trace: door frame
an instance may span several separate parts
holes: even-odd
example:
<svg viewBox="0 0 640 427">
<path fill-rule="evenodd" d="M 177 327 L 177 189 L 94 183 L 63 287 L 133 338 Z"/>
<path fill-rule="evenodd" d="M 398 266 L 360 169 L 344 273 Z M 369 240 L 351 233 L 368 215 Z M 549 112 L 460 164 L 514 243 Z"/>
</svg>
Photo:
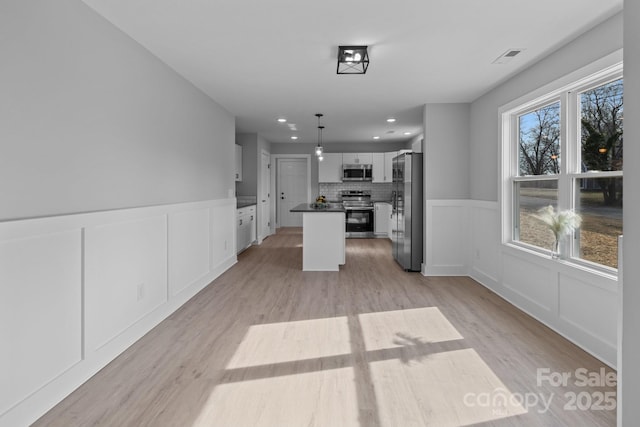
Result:
<svg viewBox="0 0 640 427">
<path fill-rule="evenodd" d="M 277 196 L 276 189 L 276 183 L 278 174 L 279 160 L 283 159 L 287 160 L 300 159 L 306 159 L 307 169 L 307 202 L 311 203 L 311 154 L 271 154 L 271 164 L 275 166 L 276 169 L 271 173 L 271 194 L 275 194 L 275 203 L 271 203 L 271 218 L 276 220 L 272 222 L 272 232 L 275 233 L 275 229 L 280 227 L 279 219 L 277 215 L 277 210 L 280 200 Z"/>
<path fill-rule="evenodd" d="M 260 149 L 259 172 L 260 175 L 259 180 L 259 187 L 256 192 L 256 204 L 257 202 L 256 210 L 260 212 L 256 214 L 258 218 L 257 236 L 258 244 L 261 244 L 264 239 L 273 234 L 275 230 L 271 206 L 272 205 L 271 200 L 273 200 L 270 195 L 274 194 L 271 190 L 271 182 L 274 170 L 271 153 L 264 149 Z M 270 223 L 269 229 L 267 234 L 261 235 L 262 231 L 258 228 L 262 225 L 263 220 L 262 215 L 263 213 L 261 207 L 262 176 L 264 171 L 262 168 L 262 159 L 265 154 L 269 159 L 269 165 L 268 169 L 269 173 L 268 186 L 269 184 L 269 206 L 268 219 Z"/>
</svg>

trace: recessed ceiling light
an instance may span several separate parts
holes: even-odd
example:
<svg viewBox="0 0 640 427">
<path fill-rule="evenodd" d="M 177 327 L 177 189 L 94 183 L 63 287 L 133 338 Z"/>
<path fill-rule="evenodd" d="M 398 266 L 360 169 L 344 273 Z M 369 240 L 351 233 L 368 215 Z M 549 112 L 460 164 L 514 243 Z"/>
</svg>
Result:
<svg viewBox="0 0 640 427">
<path fill-rule="evenodd" d="M 386 121 L 389 123 L 393 123 L 396 122 L 396 119 L 392 117 L 389 118 L 388 117 Z"/>
<path fill-rule="evenodd" d="M 380 136 L 373 136 L 373 139 L 376 140 L 380 139 Z"/>
<path fill-rule="evenodd" d="M 285 118 L 279 118 L 276 120 L 280 123 L 286 123 L 287 119 Z"/>
<path fill-rule="evenodd" d="M 291 137 L 292 140 L 297 140 L 298 138 L 298 136 L 294 136 L 296 135 L 292 136 Z"/>
<path fill-rule="evenodd" d="M 407 132 L 409 131 L 405 132 L 404 131 L 404 135 L 411 135 L 411 132 Z"/>
</svg>

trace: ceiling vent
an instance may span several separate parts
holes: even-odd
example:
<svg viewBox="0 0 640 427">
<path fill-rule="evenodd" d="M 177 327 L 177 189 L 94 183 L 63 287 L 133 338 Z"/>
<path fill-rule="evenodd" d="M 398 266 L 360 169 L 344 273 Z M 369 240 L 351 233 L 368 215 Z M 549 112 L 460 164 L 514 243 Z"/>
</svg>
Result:
<svg viewBox="0 0 640 427">
<path fill-rule="evenodd" d="M 505 64 L 509 62 L 515 57 L 521 53 L 524 49 L 520 48 L 514 48 L 508 50 L 502 54 L 496 59 L 493 62 L 493 64 Z"/>
</svg>

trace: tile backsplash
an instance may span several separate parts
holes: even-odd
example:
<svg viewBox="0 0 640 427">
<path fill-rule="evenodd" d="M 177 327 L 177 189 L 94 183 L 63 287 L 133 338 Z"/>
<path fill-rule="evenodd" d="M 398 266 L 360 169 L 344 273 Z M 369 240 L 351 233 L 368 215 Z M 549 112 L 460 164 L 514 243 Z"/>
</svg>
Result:
<svg viewBox="0 0 640 427">
<path fill-rule="evenodd" d="M 320 195 L 324 195 L 328 200 L 335 201 L 340 199 L 339 195 L 342 190 L 362 190 L 371 192 L 371 197 L 373 201 L 390 201 L 391 199 L 393 183 L 387 183 L 355 182 L 345 182 L 343 183 L 319 183 L 319 191 Z"/>
</svg>

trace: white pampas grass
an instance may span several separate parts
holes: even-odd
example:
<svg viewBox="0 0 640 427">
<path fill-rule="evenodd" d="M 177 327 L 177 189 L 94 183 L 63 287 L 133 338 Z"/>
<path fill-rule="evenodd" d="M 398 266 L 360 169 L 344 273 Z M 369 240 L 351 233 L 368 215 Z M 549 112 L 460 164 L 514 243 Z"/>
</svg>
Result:
<svg viewBox="0 0 640 427">
<path fill-rule="evenodd" d="M 549 229 L 553 232 L 557 242 L 560 237 L 571 233 L 580 227 L 582 220 L 581 216 L 572 210 L 565 210 L 556 212 L 553 206 L 549 204 L 549 206 L 539 209 L 538 214 L 534 214 L 533 216 L 546 224 Z"/>
</svg>

